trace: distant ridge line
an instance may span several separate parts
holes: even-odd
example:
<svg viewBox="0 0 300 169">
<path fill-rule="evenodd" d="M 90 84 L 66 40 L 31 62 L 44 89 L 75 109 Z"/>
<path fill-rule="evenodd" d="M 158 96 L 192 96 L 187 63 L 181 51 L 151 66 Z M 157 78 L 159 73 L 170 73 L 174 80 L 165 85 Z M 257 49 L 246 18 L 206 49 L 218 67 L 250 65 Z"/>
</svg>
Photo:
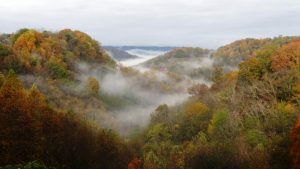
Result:
<svg viewBox="0 0 300 169">
<path fill-rule="evenodd" d="M 168 51 L 179 47 L 171 46 L 126 46 L 128 45 L 124 46 L 114 46 L 108 45 L 110 46 L 103 46 L 104 48 L 108 47 L 112 47 L 117 48 L 123 50 L 139 49 L 146 50 L 164 51 Z"/>
</svg>

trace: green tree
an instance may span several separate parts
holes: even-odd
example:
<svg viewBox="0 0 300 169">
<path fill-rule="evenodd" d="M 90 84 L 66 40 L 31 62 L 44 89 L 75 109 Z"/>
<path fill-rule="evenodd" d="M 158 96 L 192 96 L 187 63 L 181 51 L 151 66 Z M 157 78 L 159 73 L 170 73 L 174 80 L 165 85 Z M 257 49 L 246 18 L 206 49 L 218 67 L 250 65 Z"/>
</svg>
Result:
<svg viewBox="0 0 300 169">
<path fill-rule="evenodd" d="M 89 77 L 87 81 L 86 87 L 88 95 L 97 96 L 99 95 L 100 89 L 100 85 L 98 81 L 95 77 Z"/>
<path fill-rule="evenodd" d="M 228 124 L 229 120 L 229 114 L 228 110 L 224 109 L 219 109 L 221 110 L 218 110 L 214 113 L 212 118 L 208 127 L 208 133 L 213 136 L 220 137 L 224 137 L 221 135 L 226 135 L 225 130 Z"/>
<path fill-rule="evenodd" d="M 158 106 L 155 111 L 151 114 L 151 124 L 162 123 L 167 123 L 169 119 L 169 113 L 168 106 L 165 104 Z"/>
<path fill-rule="evenodd" d="M 221 81 L 223 77 L 224 73 L 222 68 L 219 66 L 214 66 L 213 69 L 212 76 L 210 78 L 211 81 L 215 83 L 217 83 Z"/>
</svg>

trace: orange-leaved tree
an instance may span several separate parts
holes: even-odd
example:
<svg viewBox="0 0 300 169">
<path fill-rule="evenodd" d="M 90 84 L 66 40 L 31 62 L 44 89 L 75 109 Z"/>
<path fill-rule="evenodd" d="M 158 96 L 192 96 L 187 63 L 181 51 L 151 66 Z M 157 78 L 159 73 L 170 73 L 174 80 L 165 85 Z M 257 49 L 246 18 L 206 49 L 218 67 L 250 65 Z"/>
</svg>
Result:
<svg viewBox="0 0 300 169">
<path fill-rule="evenodd" d="M 13 163 L 19 163 L 33 158 L 31 156 L 36 150 L 36 140 L 37 127 L 33 127 L 36 125 L 35 121 L 31 112 L 30 105 L 28 101 L 28 97 L 26 92 L 21 82 L 14 73 L 10 72 L 4 83 L 1 88 L 0 93 L 0 137 L 1 135 L 0 144 L 0 164 Z"/>
<path fill-rule="evenodd" d="M 295 124 L 290 135 L 290 139 L 292 143 L 292 145 L 290 149 L 290 151 L 292 155 L 293 168 L 296 169 L 300 169 L 300 119 L 298 119 Z"/>
</svg>

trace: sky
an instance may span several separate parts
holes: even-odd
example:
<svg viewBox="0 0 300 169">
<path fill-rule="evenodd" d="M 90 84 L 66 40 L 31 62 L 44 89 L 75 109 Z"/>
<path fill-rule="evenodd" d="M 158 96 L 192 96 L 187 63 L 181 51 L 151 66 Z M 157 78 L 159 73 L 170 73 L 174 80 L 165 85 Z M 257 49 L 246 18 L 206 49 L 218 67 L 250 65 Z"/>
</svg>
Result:
<svg viewBox="0 0 300 169">
<path fill-rule="evenodd" d="M 79 30 L 87 33 L 104 45 L 140 45 L 145 46 L 149 45 L 164 46 L 197 46 L 207 48 L 216 48 L 220 46 L 242 38 L 252 37 L 257 38 L 272 37 L 280 35 L 300 35 L 300 0 L 0 0 L 0 33 L 9 33 L 14 32 L 21 28 L 32 28 L 43 30 L 57 31 L 67 28 Z"/>
</svg>

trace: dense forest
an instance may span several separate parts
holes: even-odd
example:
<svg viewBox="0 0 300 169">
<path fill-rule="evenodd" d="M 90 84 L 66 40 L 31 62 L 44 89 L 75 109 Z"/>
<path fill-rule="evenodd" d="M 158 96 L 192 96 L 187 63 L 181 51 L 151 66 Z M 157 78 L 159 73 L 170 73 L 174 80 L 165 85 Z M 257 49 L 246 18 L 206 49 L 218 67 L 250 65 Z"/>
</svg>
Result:
<svg viewBox="0 0 300 169">
<path fill-rule="evenodd" d="M 125 67 L 120 65 L 107 54 L 101 44 L 83 32 L 67 29 L 56 32 L 21 29 L 13 34 L 0 34 L 0 168 L 7 169 L 124 169 L 277 169 L 296 169 L 300 167 L 300 39 L 296 37 L 279 37 L 264 39 L 243 39 L 214 50 L 198 48 L 176 48 L 165 54 L 134 67 Z M 150 114 L 143 114 L 142 111 L 149 111 Z"/>
</svg>

